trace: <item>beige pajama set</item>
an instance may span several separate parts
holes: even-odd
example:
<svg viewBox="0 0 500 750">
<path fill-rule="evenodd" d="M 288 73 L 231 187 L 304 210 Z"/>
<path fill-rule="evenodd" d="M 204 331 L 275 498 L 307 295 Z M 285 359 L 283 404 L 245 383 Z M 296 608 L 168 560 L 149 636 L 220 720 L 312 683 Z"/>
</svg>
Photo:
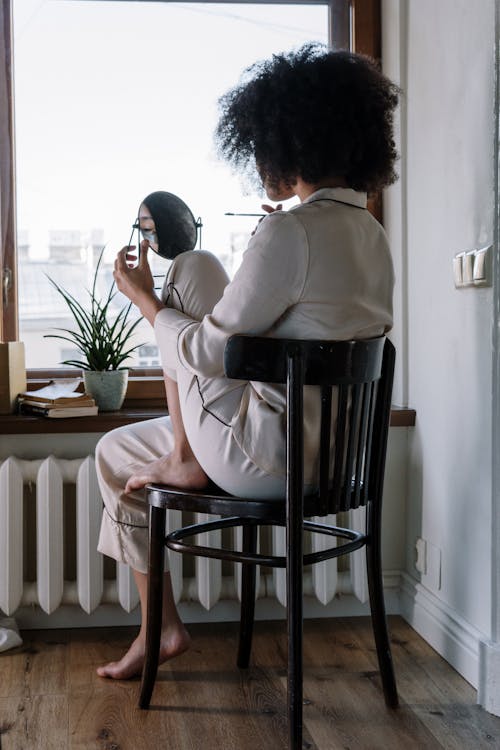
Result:
<svg viewBox="0 0 500 750">
<path fill-rule="evenodd" d="M 285 486 L 285 391 L 283 386 L 227 379 L 223 370 L 223 352 L 228 336 L 238 333 L 290 338 L 343 340 L 376 337 L 392 327 L 393 268 L 385 231 L 366 209 L 366 194 L 343 188 L 322 188 L 289 211 L 276 211 L 263 218 L 250 241 L 239 269 L 231 282 L 216 257 L 205 251 L 192 251 L 181 254 L 173 260 L 161 295 L 166 306 L 155 316 L 154 329 L 164 371 L 178 383 L 180 403 L 186 434 L 199 463 L 210 478 L 223 489 L 244 497 L 274 497 L 283 495 Z M 126 495 L 123 490 L 127 480 L 147 463 L 169 453 L 173 447 L 173 436 L 169 416 L 121 427 L 106 434 L 97 445 L 96 465 L 104 506 L 98 550 L 141 572 L 147 572 L 147 508 L 143 490 Z M 305 483 L 313 486 L 316 480 L 317 427 L 320 405 L 316 388 L 307 387 L 304 396 L 305 422 Z"/>
</svg>

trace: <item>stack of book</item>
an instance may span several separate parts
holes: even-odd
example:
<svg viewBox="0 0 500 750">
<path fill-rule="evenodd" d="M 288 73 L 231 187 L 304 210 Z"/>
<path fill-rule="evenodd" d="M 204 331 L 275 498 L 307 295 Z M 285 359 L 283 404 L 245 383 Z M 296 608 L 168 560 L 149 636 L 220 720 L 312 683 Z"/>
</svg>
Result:
<svg viewBox="0 0 500 750">
<path fill-rule="evenodd" d="M 52 418 L 60 418 L 86 416 L 98 414 L 98 409 L 93 398 L 76 390 L 81 382 L 79 378 L 68 380 L 64 379 L 52 381 L 46 386 L 40 389 L 32 391 L 24 391 L 18 395 L 18 410 L 20 414 L 42 416 Z"/>
</svg>

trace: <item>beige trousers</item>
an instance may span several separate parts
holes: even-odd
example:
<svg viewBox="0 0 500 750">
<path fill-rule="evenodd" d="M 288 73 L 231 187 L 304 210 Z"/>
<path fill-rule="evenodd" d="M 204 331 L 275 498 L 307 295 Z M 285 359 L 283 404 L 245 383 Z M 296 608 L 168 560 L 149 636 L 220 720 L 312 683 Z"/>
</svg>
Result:
<svg viewBox="0 0 500 750">
<path fill-rule="evenodd" d="M 130 476 L 142 469 L 144 465 L 169 453 L 173 448 L 173 434 L 169 416 L 124 426 L 108 433 L 99 442 L 96 449 L 96 466 L 104 507 L 98 550 L 142 573 L 147 573 L 148 508 L 143 490 L 128 494 L 124 494 L 124 488 Z M 285 478 L 268 475 L 250 461 L 237 444 L 232 433 L 231 420 L 238 407 L 245 384 L 233 389 L 206 408 L 203 402 L 204 388 L 210 389 L 213 384 L 179 366 L 174 370 L 164 361 L 163 366 L 166 373 L 177 381 L 184 425 L 192 449 L 203 469 L 214 482 L 225 490 L 243 497 L 277 497 L 285 495 Z M 166 305 L 182 311 L 194 319 L 199 320 L 213 309 L 229 280 L 218 259 L 210 253 L 199 251 L 182 253 L 173 261 L 162 292 L 162 298 Z"/>
</svg>

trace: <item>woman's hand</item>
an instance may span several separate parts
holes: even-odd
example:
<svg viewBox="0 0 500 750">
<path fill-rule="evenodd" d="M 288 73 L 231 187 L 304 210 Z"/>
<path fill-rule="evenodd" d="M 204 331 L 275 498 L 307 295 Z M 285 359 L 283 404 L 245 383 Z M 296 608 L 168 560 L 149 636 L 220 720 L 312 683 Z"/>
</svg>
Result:
<svg viewBox="0 0 500 750">
<path fill-rule="evenodd" d="M 279 203 L 274 207 L 269 204 L 262 204 L 261 207 L 266 213 L 271 213 L 275 211 L 279 211 L 283 209 L 282 203 Z"/>
<path fill-rule="evenodd" d="M 148 240 L 142 240 L 140 247 L 139 263 L 135 268 L 133 264 L 137 257 L 133 252 L 136 246 L 127 246 L 120 250 L 115 260 L 113 276 L 117 287 L 128 299 L 140 309 L 142 315 L 153 325 L 156 314 L 163 306 L 161 302 L 154 292 L 154 279 L 147 259 L 148 247 Z"/>
<path fill-rule="evenodd" d="M 269 204 L 262 204 L 261 207 L 266 213 L 271 213 L 275 211 L 279 211 L 282 210 L 282 204 L 280 203 L 274 207 Z M 257 225 L 251 234 L 252 237 L 255 233 L 260 223 L 265 217 L 261 217 Z"/>
</svg>

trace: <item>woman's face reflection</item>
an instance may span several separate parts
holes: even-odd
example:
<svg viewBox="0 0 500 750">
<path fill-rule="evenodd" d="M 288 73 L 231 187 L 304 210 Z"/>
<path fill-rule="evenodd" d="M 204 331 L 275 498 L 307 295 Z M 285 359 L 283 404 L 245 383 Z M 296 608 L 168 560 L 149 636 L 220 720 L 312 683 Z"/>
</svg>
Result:
<svg viewBox="0 0 500 750">
<path fill-rule="evenodd" d="M 142 237 L 148 241 L 151 248 L 157 253 L 159 248 L 155 224 L 150 212 L 145 204 L 141 204 L 138 217 L 139 229 Z"/>
</svg>

